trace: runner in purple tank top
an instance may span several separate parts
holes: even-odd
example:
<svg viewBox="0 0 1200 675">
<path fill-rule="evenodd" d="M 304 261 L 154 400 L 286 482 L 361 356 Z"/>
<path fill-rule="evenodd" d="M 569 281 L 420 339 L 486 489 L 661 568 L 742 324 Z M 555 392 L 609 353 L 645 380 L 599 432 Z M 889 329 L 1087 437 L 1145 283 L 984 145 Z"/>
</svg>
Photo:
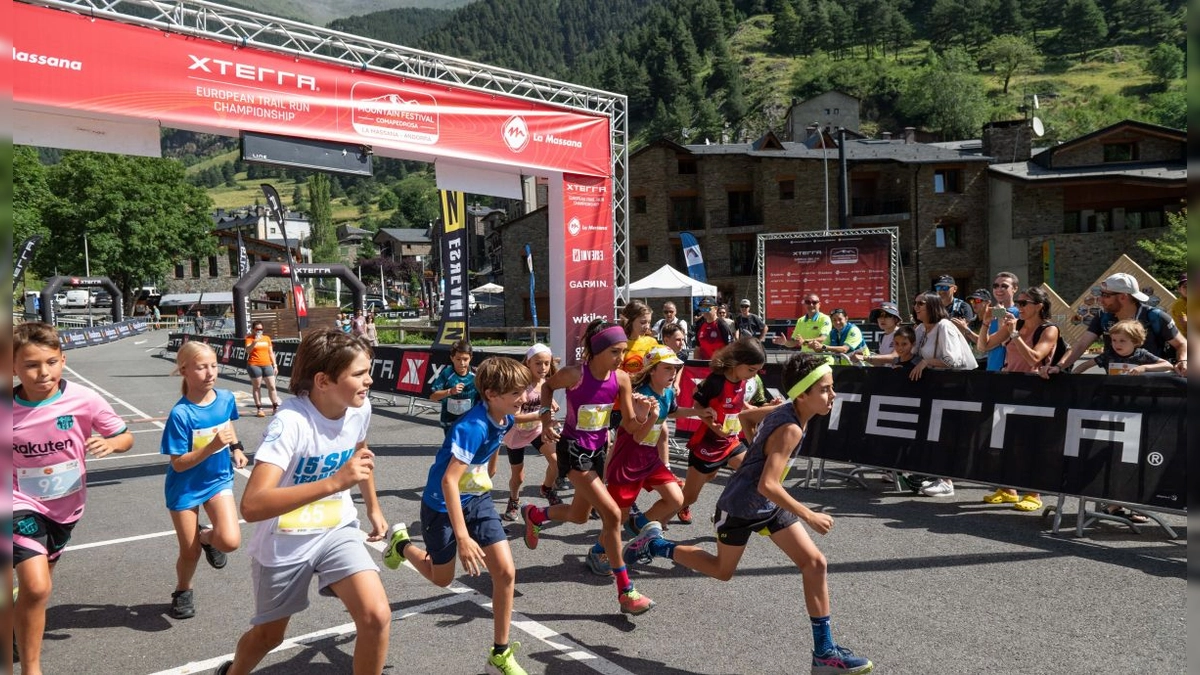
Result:
<svg viewBox="0 0 1200 675">
<path fill-rule="evenodd" d="M 609 565 L 607 552 L 621 552 L 620 510 L 603 483 L 605 454 L 607 449 L 609 420 L 614 404 L 620 401 L 620 409 L 628 412 L 622 422 L 632 434 L 646 424 L 652 406 L 658 405 L 642 395 L 633 396 L 629 375 L 619 369 L 628 343 L 624 330 L 615 324 L 597 320 L 590 323 L 583 339 L 583 360 L 581 364 L 565 367 L 546 380 L 541 389 L 543 441 L 556 445 L 559 474 L 569 478 L 575 489 L 572 502 L 541 508 L 527 504 L 520 510 L 526 526 L 524 541 L 529 548 L 536 548 L 541 527 L 549 520 L 586 523 L 592 508 L 599 513 L 602 523 L 600 539 L 587 556 L 588 566 L 594 573 L 615 578 L 622 613 L 637 615 L 648 611 L 655 603 L 634 589 L 623 562 L 618 568 Z M 554 428 L 550 404 L 555 389 L 566 389 L 567 411 L 561 438 Z M 661 524 L 648 523 L 638 538 L 661 536 Z"/>
</svg>

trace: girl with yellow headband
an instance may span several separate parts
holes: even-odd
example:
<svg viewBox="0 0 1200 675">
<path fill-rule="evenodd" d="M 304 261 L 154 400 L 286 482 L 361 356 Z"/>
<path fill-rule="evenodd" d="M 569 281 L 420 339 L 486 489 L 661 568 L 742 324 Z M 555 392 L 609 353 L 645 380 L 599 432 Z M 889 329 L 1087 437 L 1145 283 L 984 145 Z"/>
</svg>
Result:
<svg viewBox="0 0 1200 675">
<path fill-rule="evenodd" d="M 660 536 L 650 541 L 632 541 L 623 554 L 625 564 L 646 563 L 659 556 L 723 582 L 732 578 L 752 533 L 767 535 L 796 565 L 802 574 L 804 598 L 814 637 L 812 674 L 867 673 L 873 669 L 873 663 L 834 643 L 831 634 L 826 559 L 801 523 L 805 523 L 817 533 L 826 535 L 834 524 L 829 514 L 815 512 L 793 498 L 781 484 L 799 451 L 809 423 L 814 417 L 830 414 L 835 397 L 832 370 L 822 356 L 804 353 L 793 356 L 783 368 L 782 379 L 789 401 L 779 405 L 762 420 L 743 463 L 728 482 L 716 506 L 717 551 L 715 555 L 695 545 L 678 545 Z"/>
</svg>

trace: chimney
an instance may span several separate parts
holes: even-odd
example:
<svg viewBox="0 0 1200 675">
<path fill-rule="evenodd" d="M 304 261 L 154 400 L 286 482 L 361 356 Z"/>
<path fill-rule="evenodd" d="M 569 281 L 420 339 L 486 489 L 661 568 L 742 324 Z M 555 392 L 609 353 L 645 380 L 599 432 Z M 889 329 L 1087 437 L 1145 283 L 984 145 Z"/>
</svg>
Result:
<svg viewBox="0 0 1200 675">
<path fill-rule="evenodd" d="M 891 140 L 893 134 L 889 131 L 882 131 L 881 136 L 882 140 Z"/>
<path fill-rule="evenodd" d="M 813 125 L 805 127 L 805 140 L 812 138 L 817 132 L 817 126 Z"/>
<path fill-rule="evenodd" d="M 984 125 L 982 136 L 982 151 L 984 155 L 990 157 L 993 162 L 1004 163 L 1010 163 L 1027 161 L 1031 158 L 1032 138 L 1031 123 L 1025 120 L 989 123 Z"/>
<path fill-rule="evenodd" d="M 912 144 L 916 143 L 915 136 L 915 127 L 909 126 L 904 128 L 904 140 L 905 144 Z"/>
</svg>

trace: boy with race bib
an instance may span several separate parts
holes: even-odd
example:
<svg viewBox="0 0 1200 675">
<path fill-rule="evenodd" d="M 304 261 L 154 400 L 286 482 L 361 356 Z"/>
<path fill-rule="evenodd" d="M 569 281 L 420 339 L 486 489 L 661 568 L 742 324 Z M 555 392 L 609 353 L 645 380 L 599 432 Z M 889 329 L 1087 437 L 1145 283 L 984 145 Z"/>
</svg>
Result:
<svg viewBox="0 0 1200 675">
<path fill-rule="evenodd" d="M 22 674 L 41 675 L 40 661 L 47 606 L 52 586 L 52 573 L 86 507 L 86 459 L 126 452 L 133 446 L 133 437 L 109 403 L 93 390 L 61 379 L 66 360 L 56 329 L 44 323 L 28 322 L 13 328 L 14 375 L 20 383 L 13 393 L 12 514 L 12 556 L 21 589 L 15 604 L 16 641 L 22 661 Z"/>
<path fill-rule="evenodd" d="M 494 505 L 489 463 L 496 454 L 502 438 L 514 425 L 514 416 L 520 409 L 532 374 L 524 365 L 512 358 L 499 356 L 486 359 L 477 368 L 476 381 L 483 400 L 451 428 L 429 471 L 422 498 L 421 519 L 427 551 L 412 544 L 404 524 L 395 525 L 383 562 L 394 570 L 405 560 L 428 580 L 443 588 L 455 579 L 456 553 L 469 575 L 478 576 L 484 568 L 492 578 L 492 609 L 494 628 L 494 645 L 485 664 L 486 672 L 492 675 L 527 675 L 514 656 L 520 644 L 508 642 L 515 585 L 515 568 L 506 532 Z"/>
<path fill-rule="evenodd" d="M 430 396 L 431 401 L 442 403 L 440 422 L 447 436 L 452 425 L 472 408 L 477 401 L 478 393 L 475 384 L 475 375 L 470 368 L 472 348 L 467 340 L 459 340 L 452 345 L 450 350 L 451 366 L 441 370 L 431 385 L 433 390 Z"/>
<path fill-rule="evenodd" d="M 355 624 L 354 674 L 380 674 L 386 660 L 392 612 L 377 567 L 365 546 L 350 488 L 358 486 L 371 525 L 366 541 L 382 541 L 388 529 L 380 508 L 373 479 L 374 457 L 366 442 L 371 410 L 368 399 L 372 350 L 364 339 L 332 328 L 306 332 L 296 354 L 289 389 L 296 397 L 286 400 L 267 428 L 255 456 L 255 465 L 240 504 L 244 519 L 258 524 L 248 545 L 255 598 L 252 628 L 240 638 L 233 661 L 223 663 L 216 673 L 227 675 L 246 675 L 283 640 L 290 618 L 307 607 L 309 586 L 315 575 L 320 595 L 340 598 Z"/>
</svg>

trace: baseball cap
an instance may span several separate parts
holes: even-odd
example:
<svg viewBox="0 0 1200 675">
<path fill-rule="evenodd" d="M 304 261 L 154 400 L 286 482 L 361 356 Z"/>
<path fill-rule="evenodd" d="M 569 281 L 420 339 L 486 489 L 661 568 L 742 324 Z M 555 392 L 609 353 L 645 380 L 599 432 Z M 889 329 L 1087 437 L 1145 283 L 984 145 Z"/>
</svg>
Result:
<svg viewBox="0 0 1200 675">
<path fill-rule="evenodd" d="M 671 348 L 659 344 L 646 353 L 643 362 L 643 370 L 648 370 L 653 368 L 660 363 L 665 363 L 678 366 L 684 365 L 684 361 L 680 359 Z"/>
<path fill-rule="evenodd" d="M 1139 289 L 1137 281 L 1132 275 L 1124 273 L 1116 273 L 1105 279 L 1101 284 L 1101 290 L 1112 293 L 1124 293 L 1128 294 L 1135 299 L 1141 302 L 1145 302 L 1150 298 Z"/>
<path fill-rule="evenodd" d="M 898 319 L 902 319 L 902 318 L 897 305 L 892 302 L 882 302 L 875 311 L 877 315 L 880 314 L 888 314 Z"/>
<path fill-rule="evenodd" d="M 711 307 L 715 306 L 716 302 L 715 298 L 711 296 L 706 296 L 701 299 L 698 306 L 702 308 L 707 307 Z"/>
<path fill-rule="evenodd" d="M 948 275 L 942 275 L 936 281 L 935 285 L 945 285 L 952 286 L 957 285 L 953 277 Z"/>
<path fill-rule="evenodd" d="M 747 299 L 742 299 L 739 304 L 739 306 L 744 307 L 748 307 L 752 306 L 751 300 Z"/>
<path fill-rule="evenodd" d="M 968 300 L 973 300 L 978 299 L 988 303 L 992 303 L 993 298 L 989 290 L 985 288 L 978 288 L 968 296 Z"/>
</svg>

